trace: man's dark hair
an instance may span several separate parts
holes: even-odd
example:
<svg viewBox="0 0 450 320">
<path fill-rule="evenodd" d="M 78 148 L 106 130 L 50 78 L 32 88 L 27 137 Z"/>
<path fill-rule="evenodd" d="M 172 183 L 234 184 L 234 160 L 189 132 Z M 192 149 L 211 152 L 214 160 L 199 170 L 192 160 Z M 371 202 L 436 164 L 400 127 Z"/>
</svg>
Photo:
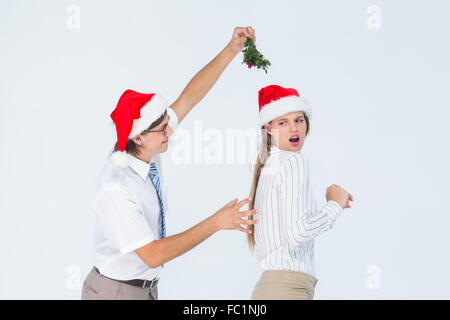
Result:
<svg viewBox="0 0 450 320">
<path fill-rule="evenodd" d="M 125 150 L 128 153 L 136 157 L 140 155 L 141 153 L 140 147 L 131 139 L 128 139 L 126 143 Z M 157 126 L 162 122 L 165 117 L 167 113 L 167 109 L 160 117 L 149 126 L 146 130 L 150 130 Z M 113 152 L 118 151 L 118 142 L 116 142 L 114 148 L 113 147 Z"/>
</svg>

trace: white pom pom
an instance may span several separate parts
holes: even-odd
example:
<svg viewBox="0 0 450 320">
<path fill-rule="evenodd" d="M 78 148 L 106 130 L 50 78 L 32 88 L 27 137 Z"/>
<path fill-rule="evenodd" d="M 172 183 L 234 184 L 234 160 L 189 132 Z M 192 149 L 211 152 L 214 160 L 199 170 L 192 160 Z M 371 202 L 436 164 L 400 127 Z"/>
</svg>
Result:
<svg viewBox="0 0 450 320">
<path fill-rule="evenodd" d="M 129 164 L 129 157 L 127 153 L 125 152 L 116 151 L 112 153 L 110 157 L 111 161 L 116 165 L 122 167 L 128 166 Z"/>
</svg>

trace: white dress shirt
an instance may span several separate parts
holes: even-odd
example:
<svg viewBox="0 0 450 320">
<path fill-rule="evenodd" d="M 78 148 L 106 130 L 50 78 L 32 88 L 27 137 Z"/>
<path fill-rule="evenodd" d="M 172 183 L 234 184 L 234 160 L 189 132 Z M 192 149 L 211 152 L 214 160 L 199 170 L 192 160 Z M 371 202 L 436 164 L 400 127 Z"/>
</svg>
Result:
<svg viewBox="0 0 450 320">
<path fill-rule="evenodd" d="M 285 270 L 300 271 L 315 276 L 314 255 L 314 238 L 324 232 L 332 228 L 336 219 L 344 209 L 337 202 L 330 200 L 318 211 L 312 188 L 309 161 L 302 151 L 288 151 L 272 146 L 270 155 L 261 172 L 255 197 L 255 208 L 259 210 L 259 221 L 254 228 L 256 256 L 263 270 Z"/>
<path fill-rule="evenodd" d="M 160 272 L 162 267 L 150 268 L 144 263 L 134 251 L 150 242 L 161 238 L 160 230 L 161 218 L 159 202 L 157 192 L 149 176 L 150 164 L 138 159 L 130 154 L 126 154 L 129 164 L 125 166 L 117 164 L 110 158 L 98 176 L 94 192 L 93 206 L 95 215 L 94 242 L 95 253 L 94 258 L 94 265 L 99 269 L 100 273 L 108 277 L 119 280 L 129 280 L 134 279 L 153 280 Z M 151 162 L 155 162 L 158 171 L 166 217 L 168 213 L 167 188 L 162 173 L 160 154 L 152 156 Z M 169 125 L 174 131 L 179 123 L 174 111 L 168 107 Z"/>
</svg>

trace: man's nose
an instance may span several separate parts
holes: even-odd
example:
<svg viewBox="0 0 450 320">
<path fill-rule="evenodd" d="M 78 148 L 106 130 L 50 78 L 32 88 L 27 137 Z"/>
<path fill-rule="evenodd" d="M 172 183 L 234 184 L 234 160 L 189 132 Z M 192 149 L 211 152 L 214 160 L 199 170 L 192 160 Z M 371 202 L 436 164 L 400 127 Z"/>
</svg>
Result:
<svg viewBox="0 0 450 320">
<path fill-rule="evenodd" d="M 166 132 L 166 136 L 168 136 L 168 137 L 173 135 L 174 132 L 170 126 L 168 124 Z"/>
</svg>

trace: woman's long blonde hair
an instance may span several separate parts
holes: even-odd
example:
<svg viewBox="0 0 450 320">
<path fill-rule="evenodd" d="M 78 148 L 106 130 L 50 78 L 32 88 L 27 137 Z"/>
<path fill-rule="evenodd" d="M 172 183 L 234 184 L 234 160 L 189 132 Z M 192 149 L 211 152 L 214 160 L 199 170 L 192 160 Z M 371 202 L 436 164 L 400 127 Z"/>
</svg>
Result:
<svg viewBox="0 0 450 320">
<path fill-rule="evenodd" d="M 261 172 L 270 154 L 272 143 L 271 135 L 267 133 L 263 126 L 261 129 L 261 141 L 259 146 L 257 160 L 254 168 L 253 179 L 252 185 L 249 198 L 251 198 L 248 206 L 248 210 L 254 209 L 254 205 L 256 192 Z M 247 240 L 250 250 L 254 251 L 255 246 L 254 229 L 254 225 L 249 225 L 248 229 L 249 229 L 253 232 L 247 235 Z M 307 127 L 305 136 L 307 136 L 310 130 L 310 124 L 309 119 L 303 111 L 305 120 Z M 248 218 L 253 220 L 253 214 Z M 268 123 L 271 124 L 271 122 Z"/>
</svg>

